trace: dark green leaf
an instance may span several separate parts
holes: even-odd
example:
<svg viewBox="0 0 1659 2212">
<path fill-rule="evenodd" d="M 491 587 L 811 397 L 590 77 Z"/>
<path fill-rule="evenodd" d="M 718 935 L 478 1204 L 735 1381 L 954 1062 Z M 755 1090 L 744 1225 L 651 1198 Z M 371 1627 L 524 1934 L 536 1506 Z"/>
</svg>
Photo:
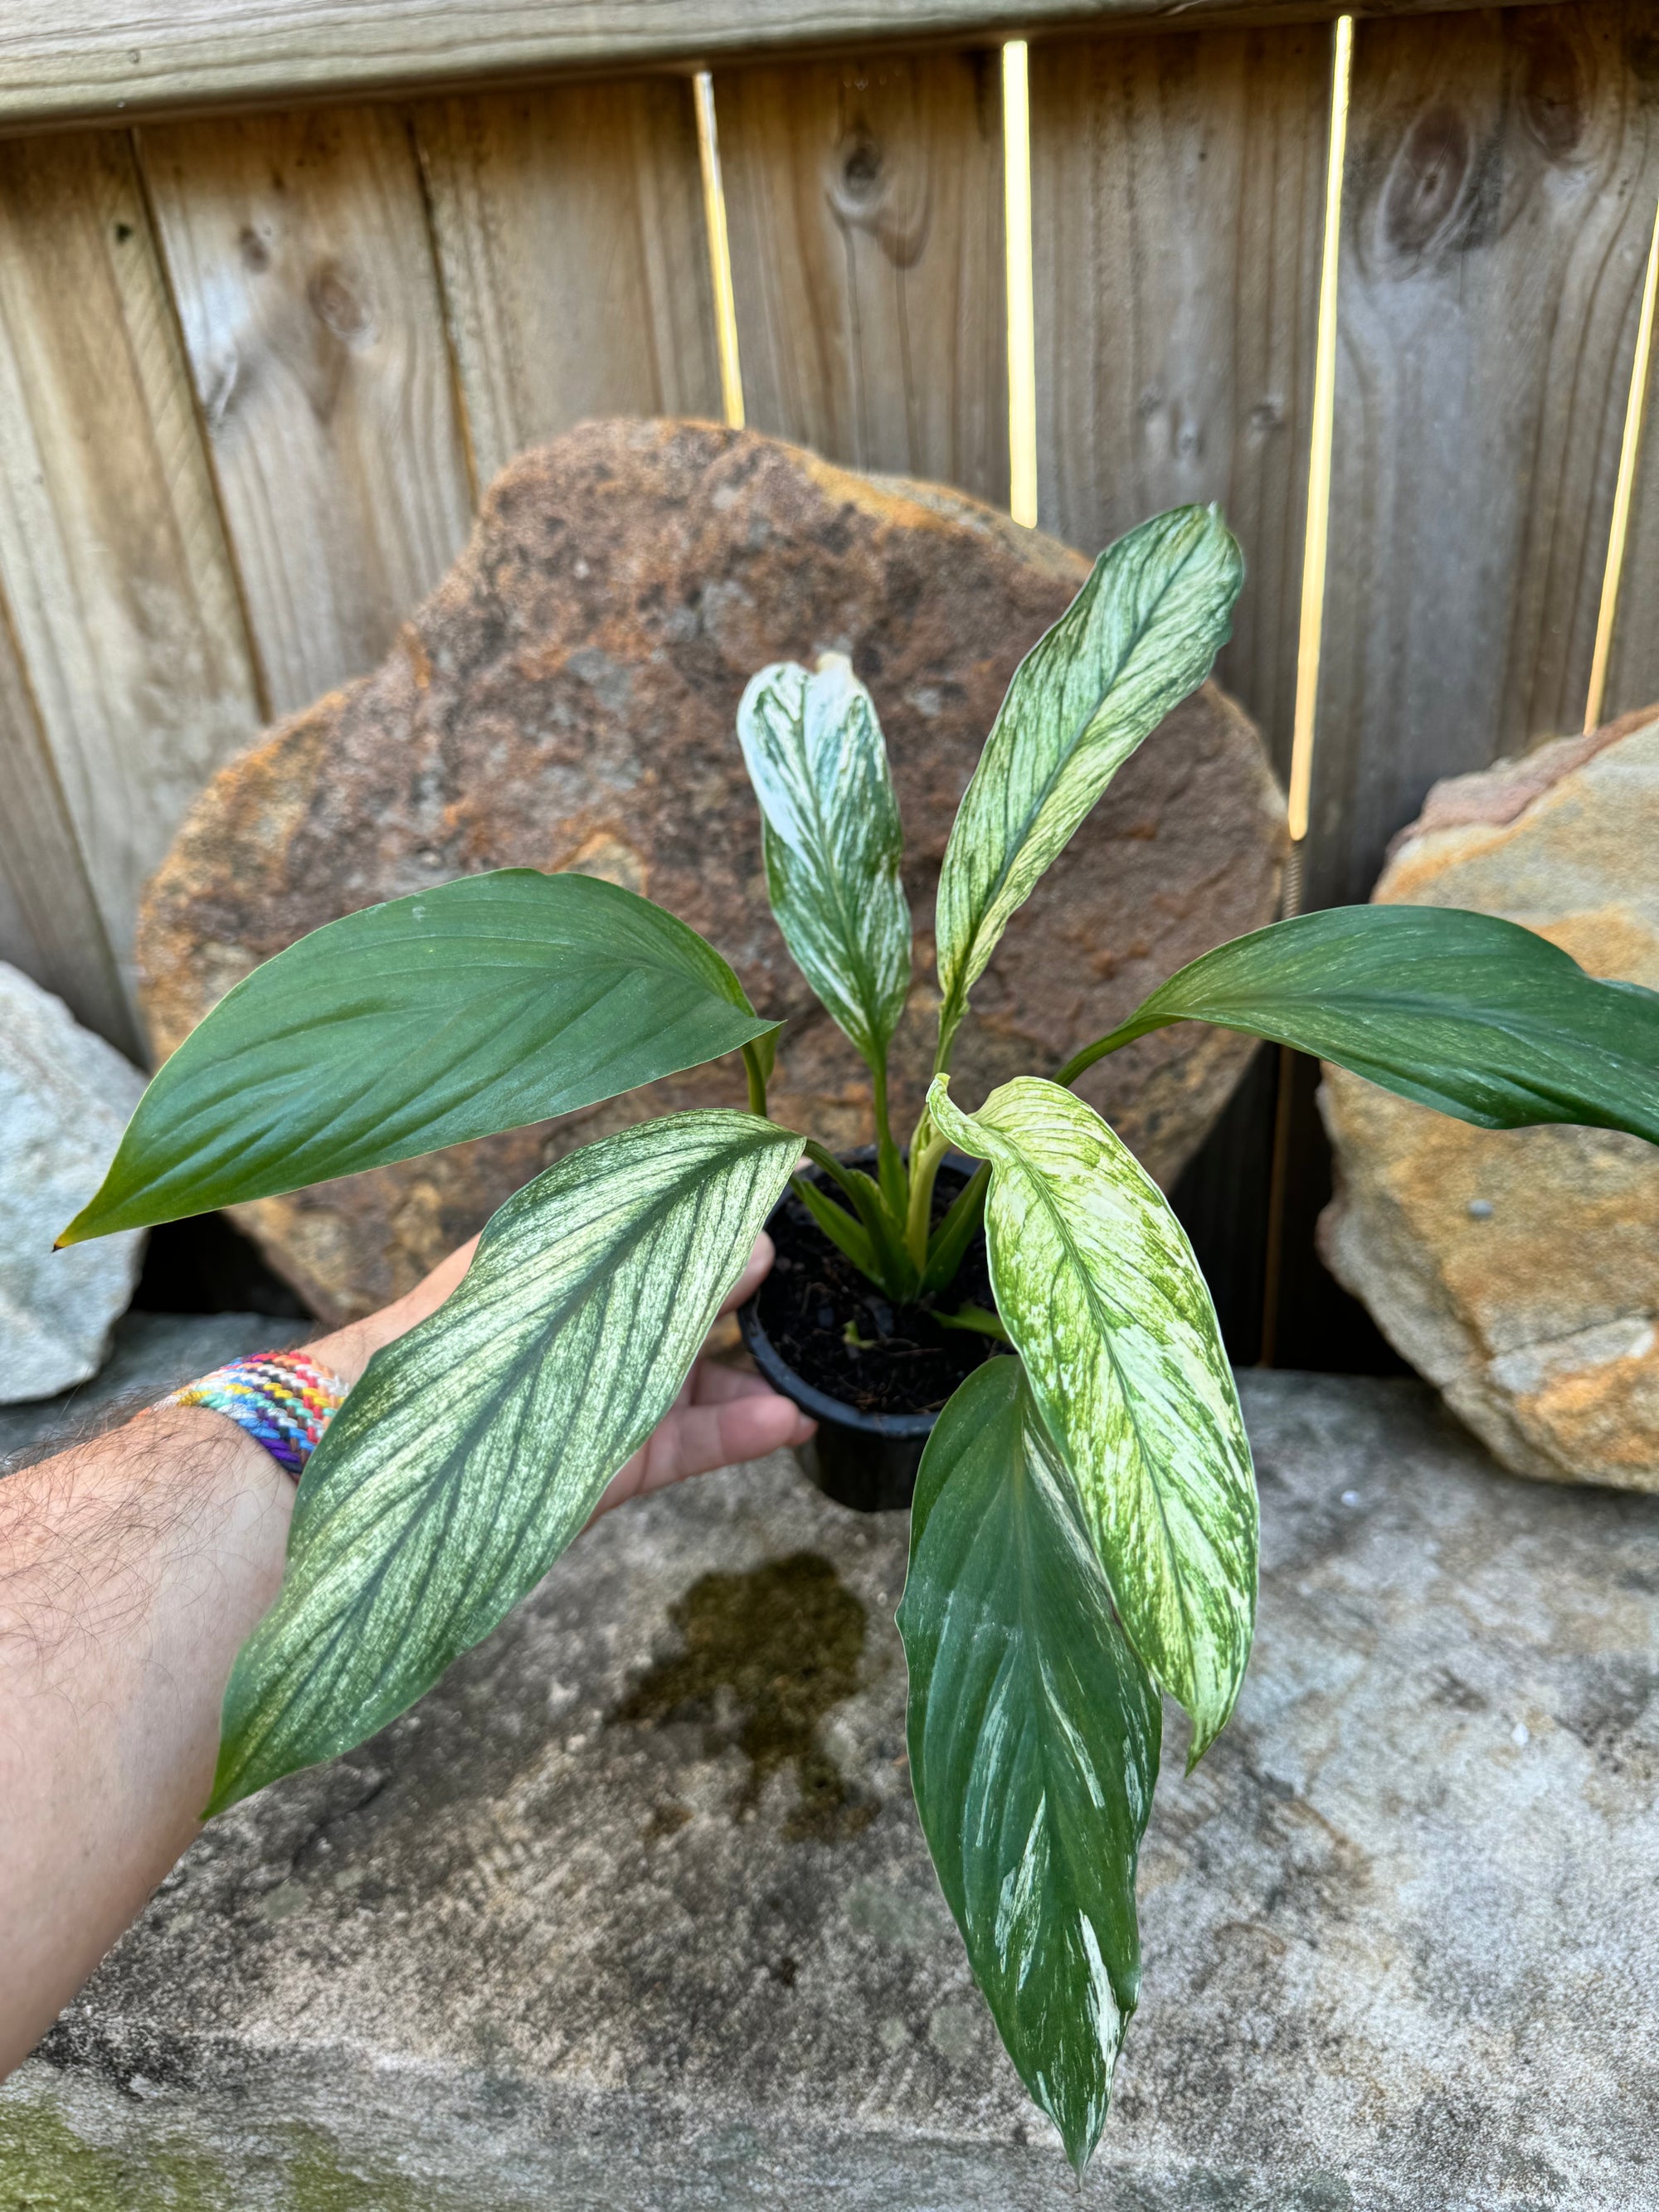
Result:
<svg viewBox="0 0 1659 2212">
<path fill-rule="evenodd" d="M 360 912 L 319 929 L 261 966 L 229 992 L 164 1065 L 143 1097 L 102 1188 L 64 1234 L 64 1243 L 181 1217 L 326 1180 L 576 1109 L 725 1054 L 777 1028 L 755 1015 L 727 963 L 694 931 L 638 895 L 592 878 L 514 869 L 467 878 Z"/>
<path fill-rule="evenodd" d="M 1239 548 L 1215 509 L 1188 506 L 1154 518 L 1103 551 L 1073 605 L 1033 647 L 1015 672 L 951 830 L 939 882 L 937 906 L 938 972 L 941 993 L 939 1066 L 1007 922 L 1093 807 L 1117 769 L 1172 708 L 1201 681 L 1226 637 L 1243 569 Z"/>
<path fill-rule="evenodd" d="M 1101 1116 L 1067 1091 L 1042 1079 L 1019 1078 L 994 1091 L 974 1115 L 959 1114 L 941 1077 L 927 1094 L 935 1123 L 955 1143 L 993 1164 L 986 1224 L 991 1277 L 1000 1316 L 1024 1360 L 1047 1427 L 1070 1471 L 1124 1626 L 1143 1662 L 1192 1716 L 1194 1761 L 1226 1723 L 1243 1679 L 1252 1638 L 1256 1591 L 1258 1513 L 1249 1447 L 1209 1294 L 1183 1231 L 1158 1188 Z"/>
<path fill-rule="evenodd" d="M 872 702 L 844 655 L 826 653 L 813 674 L 794 663 L 774 663 L 752 678 L 739 708 L 737 730 L 764 819 L 763 844 L 771 904 L 789 951 L 824 1006 L 872 1066 L 881 1066 L 906 1000 L 911 973 L 910 919 L 900 879 L 902 839 L 884 744 Z"/>
<path fill-rule="evenodd" d="M 809 1157 L 845 1194 L 863 1228 L 871 1255 L 870 1263 L 854 1255 L 844 1243 L 841 1248 L 897 1302 L 905 1302 L 917 1295 L 919 1274 L 906 1249 L 902 1220 L 896 1219 L 880 1186 L 867 1174 L 841 1161 L 815 1140 L 808 1139 L 804 1146 Z M 826 1225 L 826 1232 L 840 1243 L 836 1231 Z"/>
<path fill-rule="evenodd" d="M 824 1234 L 860 1271 L 873 1280 L 878 1276 L 879 1265 L 868 1233 L 856 1217 L 805 1175 L 797 1175 L 793 1181 L 793 1190 Z"/>
<path fill-rule="evenodd" d="M 1380 904 L 1315 911 L 1267 927 L 1205 954 L 1161 985 L 1120 1030 L 1077 1057 L 1062 1076 L 1068 1081 L 1106 1051 L 1172 1022 L 1194 1018 L 1263 1036 L 1333 1061 L 1398 1094 L 1481 1127 L 1511 1127 L 1545 1122 L 1579 1123 L 1629 1131 L 1659 1144 L 1659 995 L 1633 985 L 1595 981 L 1544 937 L 1496 916 L 1454 908 Z"/>
<path fill-rule="evenodd" d="M 924 1296 L 945 1290 L 953 1280 L 983 1219 L 984 1204 L 990 1173 L 988 1164 L 981 1163 L 932 1232 L 920 1290 Z"/>
<path fill-rule="evenodd" d="M 970 1302 L 963 1304 L 954 1313 L 935 1310 L 933 1318 L 939 1325 L 948 1328 L 970 1332 L 993 1337 L 1005 1343 L 1009 1342 L 1008 1333 L 996 1313 L 979 1304 Z"/>
<path fill-rule="evenodd" d="M 610 1479 L 665 1413 L 800 1152 L 799 1136 L 741 1113 L 711 1110 L 636 1126 L 566 1157 L 508 1200 L 490 1222 L 461 1287 L 430 1319 L 376 1355 L 306 1468 L 290 1534 L 286 1576 L 277 1601 L 239 1656 L 226 1694 L 221 1754 L 210 1811 L 218 1811 L 283 1773 L 349 1749 L 406 1708 L 537 1583 L 589 1516 Z"/>
<path fill-rule="evenodd" d="M 909 1668 L 908 1752 L 917 1805 L 939 1878 L 1005 2044 L 1031 2095 L 1054 2121 L 1079 2172 L 1095 2146 L 1106 2116 L 1115 2060 L 1139 1987 L 1135 1865 L 1157 1780 L 1162 1722 L 1156 1692 L 1120 1630 L 1068 1477 L 1044 1431 L 1018 1358 L 993 1357 L 964 1382 L 943 1410 L 924 1454 L 913 1511 L 910 1565 L 898 1619 Z"/>
</svg>

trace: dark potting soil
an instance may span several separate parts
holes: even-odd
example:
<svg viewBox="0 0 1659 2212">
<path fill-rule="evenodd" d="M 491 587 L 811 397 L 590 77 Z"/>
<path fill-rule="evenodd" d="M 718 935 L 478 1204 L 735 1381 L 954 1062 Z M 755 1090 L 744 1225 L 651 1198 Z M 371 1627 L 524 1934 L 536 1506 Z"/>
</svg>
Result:
<svg viewBox="0 0 1659 2212">
<path fill-rule="evenodd" d="M 861 1412 L 874 1414 L 937 1413 L 968 1374 L 1001 1347 L 996 1340 L 975 1332 L 940 1327 L 930 1306 L 954 1311 L 964 1303 L 994 1310 L 983 1234 L 977 1234 L 952 1285 L 929 1304 L 892 1304 L 825 1237 L 799 1200 L 791 1193 L 769 1225 L 777 1258 L 757 1297 L 757 1315 L 772 1344 L 804 1382 Z M 933 1218 L 936 1223 L 968 1180 L 966 1173 L 947 1164 L 939 1170 L 933 1195 Z M 823 1187 L 828 1179 L 813 1170 L 813 1180 Z M 861 1344 L 848 1341 L 848 1325 Z"/>
</svg>

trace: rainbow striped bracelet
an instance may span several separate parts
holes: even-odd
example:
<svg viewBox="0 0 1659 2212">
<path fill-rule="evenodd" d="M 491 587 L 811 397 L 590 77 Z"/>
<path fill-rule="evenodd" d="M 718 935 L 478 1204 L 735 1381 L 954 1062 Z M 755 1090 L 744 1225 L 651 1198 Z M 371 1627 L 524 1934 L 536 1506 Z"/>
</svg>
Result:
<svg viewBox="0 0 1659 2212">
<path fill-rule="evenodd" d="M 226 1415 L 264 1448 L 296 1481 L 346 1395 L 349 1386 L 302 1351 L 257 1353 L 221 1367 L 157 1402 L 162 1406 L 202 1407 Z"/>
</svg>

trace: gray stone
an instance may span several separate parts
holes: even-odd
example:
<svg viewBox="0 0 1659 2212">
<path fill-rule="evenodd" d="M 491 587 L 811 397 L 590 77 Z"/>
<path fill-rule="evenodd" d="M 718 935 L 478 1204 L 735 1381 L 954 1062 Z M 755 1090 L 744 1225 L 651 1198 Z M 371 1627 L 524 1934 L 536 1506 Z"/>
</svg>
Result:
<svg viewBox="0 0 1659 2212">
<path fill-rule="evenodd" d="M 690 2212 L 690 2208 L 1044 2208 L 1074 2201 L 1060 2151 L 1002 2056 L 931 1875 L 905 1781 L 902 1656 L 890 1621 L 904 1567 L 903 1517 L 860 1519 L 827 1505 L 781 1458 L 687 1486 L 608 1519 L 420 1708 L 352 1757 L 276 1787 L 214 1826 L 0 2100 L 0 2171 L 27 2204 L 210 2207 Z M 1655 1903 L 1659 1500 L 1522 1485 L 1501 1475 L 1418 1383 L 1252 1374 L 1241 1378 L 1264 1496 L 1264 1569 L 1259 1646 L 1237 1718 L 1194 1776 L 1183 1779 L 1176 1723 L 1142 1869 L 1145 1993 L 1085 2203 L 1115 2212 L 1629 2212 L 1649 2203 L 1659 2087 L 1659 1911 Z"/>
<path fill-rule="evenodd" d="M 110 1327 L 131 1299 L 142 1257 L 143 1233 L 131 1231 L 57 1253 L 52 1248 L 58 1233 L 99 1187 L 145 1079 L 107 1043 L 78 1024 L 64 1005 L 11 966 L 0 962 L 0 1404 L 46 1397 L 94 1374 L 106 1352 Z"/>
<path fill-rule="evenodd" d="M 213 1368 L 258 1351 L 282 1348 L 315 1334 L 315 1325 L 251 1313 L 228 1313 L 205 1316 L 129 1312 L 115 1322 L 107 1357 L 94 1380 L 53 1399 L 0 1408 L 0 1474 L 82 1436 L 95 1434 Z"/>
</svg>

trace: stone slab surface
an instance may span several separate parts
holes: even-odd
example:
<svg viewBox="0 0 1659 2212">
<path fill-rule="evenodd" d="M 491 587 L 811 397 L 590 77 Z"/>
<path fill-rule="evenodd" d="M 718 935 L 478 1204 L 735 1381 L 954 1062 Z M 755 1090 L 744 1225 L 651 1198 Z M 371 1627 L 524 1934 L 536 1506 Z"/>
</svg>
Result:
<svg viewBox="0 0 1659 2212">
<path fill-rule="evenodd" d="M 603 2208 L 603 2211 L 1062 2207 L 1078 2201 L 1051 2133 L 1027 2104 L 973 1988 L 922 1849 L 903 1768 L 902 1652 L 890 1623 L 905 1561 L 903 1516 L 860 1519 L 826 1504 L 782 1458 L 696 1484 L 610 1518 L 417 1710 L 349 1759 L 280 1785 L 215 1826 L 0 2100 L 0 2206 L 308 2208 Z M 1658 1500 L 1527 1484 L 1501 1474 L 1418 1383 L 1249 1374 L 1242 1381 L 1264 1498 L 1264 1576 L 1258 1650 L 1237 1719 L 1194 1777 L 1182 1778 L 1177 1723 L 1143 1861 L 1144 1996 L 1121 2070 L 1118 2104 L 1081 2200 L 1106 2212 L 1631 2212 L 1650 2204 L 1659 2097 Z"/>
</svg>

